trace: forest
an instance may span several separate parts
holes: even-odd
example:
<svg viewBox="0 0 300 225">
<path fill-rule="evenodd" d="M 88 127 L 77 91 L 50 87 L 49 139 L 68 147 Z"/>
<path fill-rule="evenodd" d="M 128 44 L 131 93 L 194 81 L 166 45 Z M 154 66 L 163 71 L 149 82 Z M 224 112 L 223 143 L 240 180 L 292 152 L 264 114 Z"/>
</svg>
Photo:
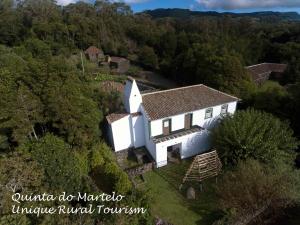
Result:
<svg viewBox="0 0 300 225">
<path fill-rule="evenodd" d="M 150 213 L 127 216 L 121 215 L 66 215 L 58 217 L 47 215 L 40 216 L 11 214 L 11 192 L 4 186 L 8 184 L 16 187 L 18 192 L 29 193 L 49 192 L 58 193 L 65 191 L 69 193 L 83 192 L 94 193 L 115 191 L 130 197 L 120 204 L 139 207 L 149 207 L 150 196 L 147 190 L 138 190 L 133 187 L 127 175 L 117 164 L 112 151 L 106 142 L 104 124 L 106 115 L 120 106 L 118 96 L 90 87 L 94 68 L 86 65 L 84 72 L 79 54 L 92 45 L 102 49 L 104 53 L 128 58 L 135 66 L 158 73 L 181 86 L 201 83 L 236 96 L 242 99 L 239 108 L 243 110 L 234 118 L 225 119 L 224 124 L 214 132 L 216 143 L 223 155 L 222 161 L 230 168 L 239 168 L 237 176 L 242 176 L 249 169 L 255 169 L 257 176 L 263 177 L 267 174 L 274 174 L 270 167 L 264 170 L 264 166 L 276 163 L 279 166 L 288 160 L 290 167 L 282 172 L 282 176 L 293 169 L 300 137 L 300 22 L 292 19 L 274 19 L 274 14 L 262 17 L 221 14 L 215 15 L 207 14 L 184 17 L 178 16 L 165 16 L 164 12 L 155 16 L 151 12 L 135 13 L 124 3 L 96 0 L 94 4 L 79 2 L 62 7 L 53 0 L 0 0 L 0 7 L 0 217 L 0 224 L 153 224 L 154 217 Z M 286 63 L 289 67 L 280 79 L 257 87 L 244 67 L 263 62 Z M 297 186 L 287 187 L 282 184 L 280 191 L 289 188 L 296 191 L 285 195 L 286 199 L 296 200 Z M 227 188 L 228 196 L 222 196 L 224 208 L 231 208 L 228 198 L 231 190 Z M 250 127 L 270 132 L 262 133 L 259 137 L 255 134 L 247 132 Z M 224 180 L 225 185 L 233 185 L 230 176 L 236 177 L 230 170 Z M 246 136 L 240 140 L 233 134 L 239 129 Z M 278 176 L 262 185 L 266 187 L 278 182 Z M 291 177 L 286 177 L 286 183 L 297 180 L 290 172 Z M 226 134 L 237 142 L 226 143 Z M 234 202 L 233 206 L 242 208 L 243 202 Z M 281 193 L 274 192 L 272 196 L 282 198 Z M 261 137 L 266 138 L 265 145 L 261 147 Z M 236 166 L 240 160 L 246 160 L 245 164 Z M 64 204 L 81 205 L 79 201 Z M 239 153 L 241 141 L 245 148 Z M 247 161 L 248 157 L 257 161 Z M 239 215 L 238 209 L 233 216 Z M 247 133 L 252 139 L 246 138 Z"/>
</svg>

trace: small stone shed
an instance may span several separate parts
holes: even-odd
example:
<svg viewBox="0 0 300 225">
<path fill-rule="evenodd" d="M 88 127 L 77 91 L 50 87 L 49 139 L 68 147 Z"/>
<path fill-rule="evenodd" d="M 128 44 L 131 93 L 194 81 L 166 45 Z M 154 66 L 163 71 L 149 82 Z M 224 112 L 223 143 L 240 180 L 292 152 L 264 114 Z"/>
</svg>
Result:
<svg viewBox="0 0 300 225">
<path fill-rule="evenodd" d="M 86 49 L 84 53 L 87 59 L 91 60 L 89 61 L 98 62 L 104 60 L 105 58 L 104 54 L 102 50 L 94 46 L 91 46 L 87 49 Z"/>
</svg>

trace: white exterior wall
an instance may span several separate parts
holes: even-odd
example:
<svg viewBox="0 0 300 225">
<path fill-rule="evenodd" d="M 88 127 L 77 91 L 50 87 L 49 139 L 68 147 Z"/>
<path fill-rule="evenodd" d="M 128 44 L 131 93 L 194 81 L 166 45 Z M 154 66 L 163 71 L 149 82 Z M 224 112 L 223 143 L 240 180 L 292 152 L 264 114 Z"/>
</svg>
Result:
<svg viewBox="0 0 300 225">
<path fill-rule="evenodd" d="M 208 119 L 205 119 L 205 110 L 207 109 L 202 109 L 194 112 L 193 115 L 193 125 L 197 125 L 204 128 L 209 129 L 213 128 L 216 124 L 216 123 L 221 116 L 220 114 L 222 105 L 217 105 L 219 106 L 210 107 L 213 108 L 213 117 Z M 230 102 L 232 103 L 228 103 L 228 113 L 230 114 L 234 114 L 236 110 L 237 102 Z"/>
<path fill-rule="evenodd" d="M 184 125 L 185 121 L 185 114 L 180 114 L 182 115 L 177 115 L 172 117 L 171 128 L 171 130 L 172 132 L 178 130 L 183 129 L 185 124 Z"/>
<path fill-rule="evenodd" d="M 110 133 L 109 136 L 113 145 L 115 151 L 118 151 L 126 149 L 132 147 L 138 148 L 139 147 L 145 146 L 144 120 L 142 115 L 133 117 L 129 115 L 116 121 L 111 124 L 109 128 Z"/>
<path fill-rule="evenodd" d="M 148 125 L 149 122 L 143 107 L 141 107 L 141 112 L 143 117 L 144 127 L 145 141 L 145 145 L 148 151 L 154 160 L 156 160 L 156 152 L 155 145 L 151 137 L 150 137 Z M 152 131 L 151 132 L 152 134 Z"/>
<path fill-rule="evenodd" d="M 221 106 L 217 106 L 213 107 L 210 108 L 213 108 L 213 117 L 211 118 L 205 119 L 205 113 L 206 109 L 204 109 L 194 112 L 193 125 L 197 125 L 204 128 L 209 129 L 213 128 L 219 118 L 220 118 Z"/>
<path fill-rule="evenodd" d="M 192 119 L 192 125 L 197 125 L 204 128 L 209 129 L 210 129 L 215 125 L 217 121 L 220 117 L 221 108 L 222 104 L 217 106 L 211 107 L 208 108 L 213 108 L 213 117 L 208 119 L 205 119 L 205 110 L 207 109 L 202 109 L 197 111 L 191 112 L 186 112 L 186 113 L 170 117 L 172 126 L 171 127 L 172 131 L 174 131 L 179 130 L 184 128 L 185 116 L 186 114 L 191 113 L 193 114 Z M 164 120 L 169 118 L 163 118 L 165 119 L 154 120 L 156 121 L 151 121 L 151 135 L 154 136 L 162 135 L 163 134 L 162 125 L 163 120 Z M 232 113 L 231 114 L 235 113 L 236 109 L 237 102 L 230 102 L 232 103 L 228 103 L 228 113 Z"/>
<path fill-rule="evenodd" d="M 201 153 L 206 151 L 210 149 L 211 145 L 210 136 L 208 130 L 204 130 L 199 132 L 187 135 L 160 143 L 156 144 L 156 159 L 157 167 L 159 167 L 163 166 L 167 164 L 167 147 L 179 144 L 181 144 L 180 154 L 182 159 L 190 157 Z"/>
<path fill-rule="evenodd" d="M 109 138 L 116 152 L 117 151 L 124 150 L 133 147 L 137 148 L 145 145 L 145 137 L 144 120 L 142 115 L 136 116 L 129 115 L 125 117 L 111 123 L 109 129 Z M 125 108 L 128 113 L 134 113 L 139 112 L 141 108 L 142 98 L 136 83 L 134 80 L 127 80 L 126 83 L 124 93 L 124 98 L 123 100 Z"/>
<path fill-rule="evenodd" d="M 150 122 L 151 130 L 151 136 L 157 136 L 162 134 L 163 133 L 162 126 L 162 121 L 164 120 L 154 120 L 156 121 L 152 121 Z"/>
<path fill-rule="evenodd" d="M 182 129 L 184 128 L 185 114 L 180 114 L 182 115 L 178 115 L 170 117 L 168 117 L 171 118 L 171 130 L 172 132 L 178 130 Z M 154 120 L 156 121 L 151 121 L 151 135 L 153 136 L 157 136 L 163 134 L 163 131 L 162 126 L 163 120 L 164 120 L 169 118 L 165 118 L 164 119 Z"/>
<path fill-rule="evenodd" d="M 210 135 L 209 131 L 205 130 L 202 131 L 197 133 L 192 134 L 183 142 L 181 152 L 181 157 L 182 159 L 191 157 L 192 156 L 202 153 L 210 149 L 211 147 L 211 142 Z"/>
<path fill-rule="evenodd" d="M 113 141 L 113 145 L 116 152 L 122 150 L 132 147 L 133 147 L 132 141 L 132 137 L 131 120 L 129 115 L 127 116 L 122 118 L 112 123 L 111 126 Z"/>
<path fill-rule="evenodd" d="M 166 142 L 164 142 L 162 143 L 156 144 L 156 167 L 161 167 L 167 165 L 167 149 Z M 179 143 L 181 142 L 177 142 L 177 139 L 173 139 L 175 140 L 172 140 L 173 141 L 174 145 Z M 171 140 L 169 141 L 168 142 L 172 141 Z"/>
<path fill-rule="evenodd" d="M 228 104 L 228 112 L 232 114 L 234 114 L 236 111 L 237 106 L 237 102 L 232 102 Z"/>
<path fill-rule="evenodd" d="M 133 137 L 132 135 L 133 141 L 133 146 L 136 148 L 140 147 L 145 146 L 145 137 L 144 120 L 142 115 L 140 116 L 133 117 L 131 118 L 132 126 L 132 131 Z"/>
<path fill-rule="evenodd" d="M 140 93 L 137 85 L 135 81 L 131 81 L 127 80 L 126 83 L 124 91 L 124 98 L 123 100 L 125 108 L 128 113 L 132 113 L 139 112 L 142 101 L 142 97 Z"/>
</svg>

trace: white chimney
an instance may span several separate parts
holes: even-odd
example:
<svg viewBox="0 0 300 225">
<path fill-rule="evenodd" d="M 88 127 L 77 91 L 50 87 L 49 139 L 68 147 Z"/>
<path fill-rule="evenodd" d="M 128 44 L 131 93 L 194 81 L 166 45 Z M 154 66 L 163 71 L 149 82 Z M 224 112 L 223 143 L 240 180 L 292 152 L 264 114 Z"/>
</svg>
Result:
<svg viewBox="0 0 300 225">
<path fill-rule="evenodd" d="M 124 93 L 124 104 L 125 108 L 128 113 L 132 113 L 139 112 L 142 101 L 142 97 L 139 90 L 135 80 L 133 78 L 129 77 L 128 78 L 126 82 Z"/>
</svg>

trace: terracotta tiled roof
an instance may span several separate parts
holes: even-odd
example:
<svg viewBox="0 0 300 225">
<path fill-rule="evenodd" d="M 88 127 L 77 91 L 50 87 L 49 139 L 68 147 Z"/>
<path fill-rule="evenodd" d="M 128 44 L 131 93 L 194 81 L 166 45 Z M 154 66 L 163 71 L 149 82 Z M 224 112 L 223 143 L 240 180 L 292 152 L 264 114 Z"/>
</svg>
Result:
<svg viewBox="0 0 300 225">
<path fill-rule="evenodd" d="M 140 113 L 142 112 L 138 112 L 134 113 L 131 113 L 132 118 L 133 117 L 137 117 L 143 114 Z"/>
<path fill-rule="evenodd" d="M 127 113 L 114 113 L 110 114 L 107 116 L 106 117 L 107 120 L 109 124 L 110 124 L 124 117 L 130 115 Z"/>
<path fill-rule="evenodd" d="M 137 113 L 114 113 L 110 114 L 107 116 L 106 117 L 107 120 L 109 124 L 110 124 L 127 116 L 131 115 L 133 117 L 137 117 L 143 115 L 139 112 L 135 112 Z"/>
<path fill-rule="evenodd" d="M 85 50 L 86 55 L 87 54 L 91 54 L 95 55 L 96 54 L 103 53 L 102 50 L 101 50 L 94 46 L 90 46 L 89 48 Z"/>
<path fill-rule="evenodd" d="M 287 69 L 287 64 L 283 64 L 269 63 L 269 67 L 272 72 L 282 73 L 286 71 L 285 70 Z"/>
<path fill-rule="evenodd" d="M 128 61 L 128 59 L 121 57 L 112 56 L 111 58 L 110 56 L 110 61 L 113 62 L 118 63 L 124 61 Z"/>
<path fill-rule="evenodd" d="M 159 143 L 173 139 L 187 135 L 198 132 L 204 129 L 198 126 L 195 126 L 190 129 L 187 130 L 185 129 L 180 130 L 175 132 L 171 134 L 166 136 L 167 135 L 162 135 L 154 137 L 153 138 L 154 144 Z"/>
<path fill-rule="evenodd" d="M 176 115 L 206 108 L 231 102 L 238 101 L 239 99 L 230 95 L 224 93 L 208 87 L 201 84 L 197 85 L 173 89 L 151 93 L 144 94 L 142 95 L 143 103 L 144 108 L 150 120 L 154 120 Z"/>
<path fill-rule="evenodd" d="M 282 73 L 286 70 L 287 66 L 286 64 L 267 63 L 262 63 L 260 64 L 254 65 L 246 67 L 246 68 L 251 75 L 254 81 L 261 79 L 264 75 L 269 74 L 273 73 L 271 72 Z"/>
</svg>

